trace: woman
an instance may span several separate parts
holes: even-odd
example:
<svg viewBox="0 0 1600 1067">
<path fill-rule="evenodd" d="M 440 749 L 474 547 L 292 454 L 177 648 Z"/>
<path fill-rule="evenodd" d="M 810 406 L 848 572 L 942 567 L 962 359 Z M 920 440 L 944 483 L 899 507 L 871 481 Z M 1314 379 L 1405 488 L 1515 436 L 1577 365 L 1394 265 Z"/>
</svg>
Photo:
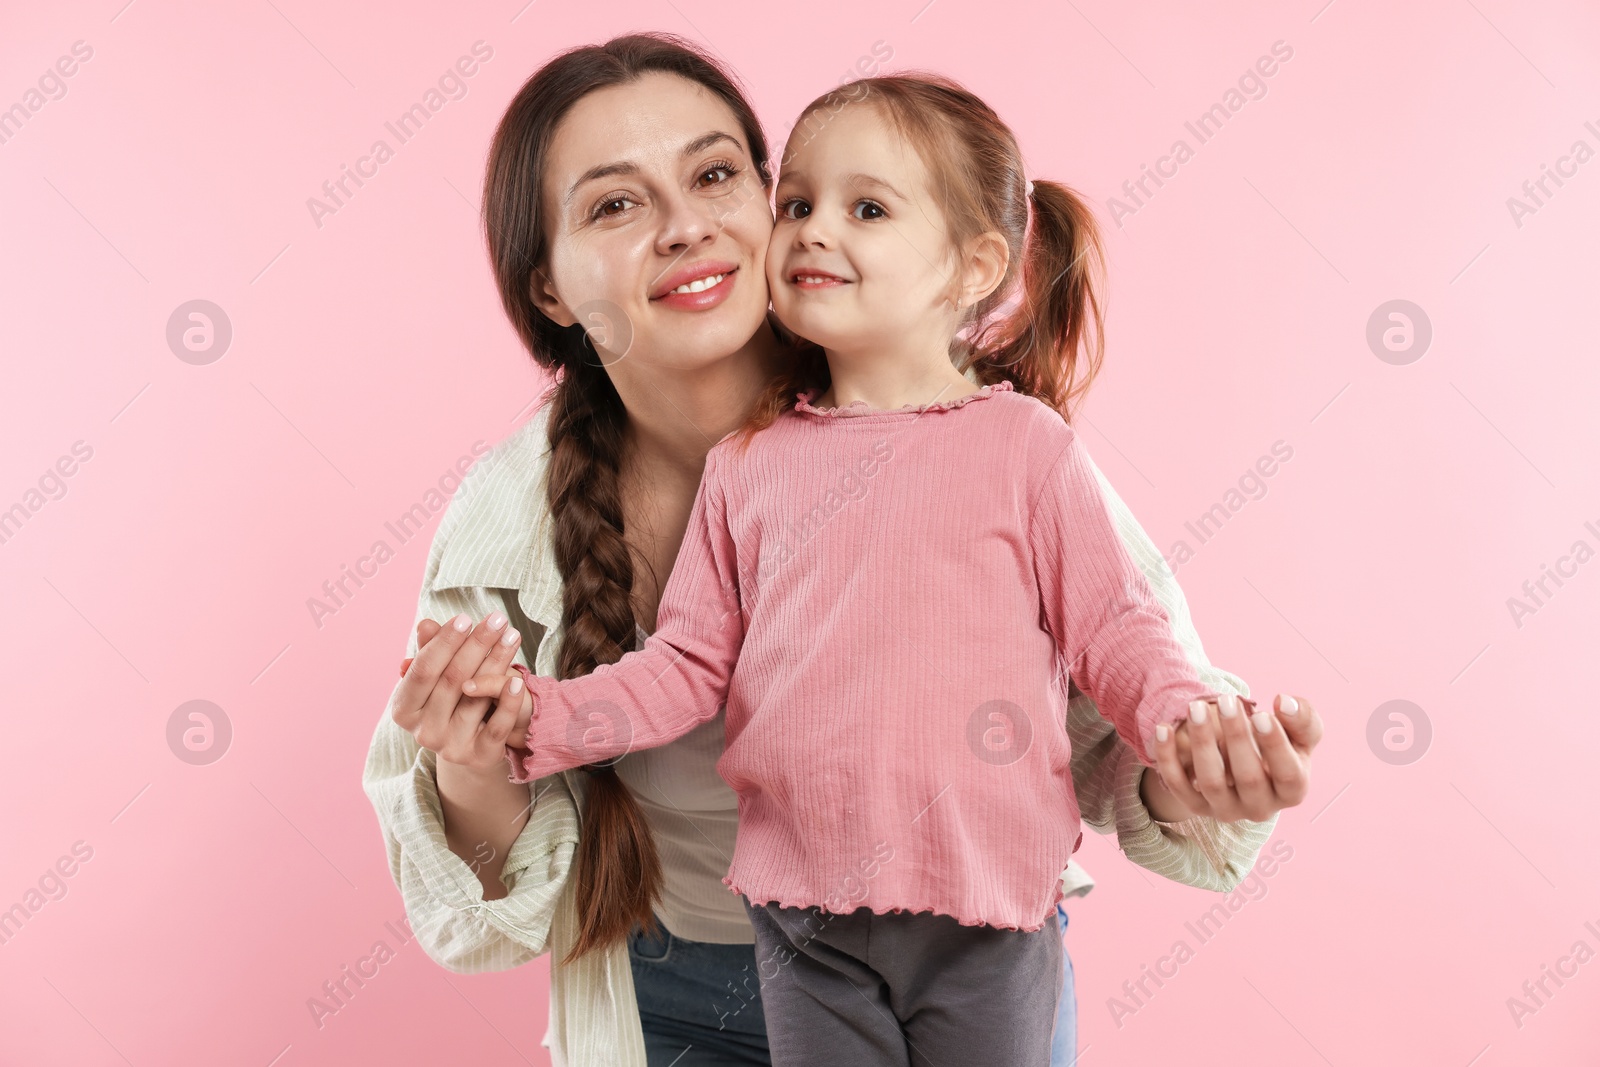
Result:
<svg viewBox="0 0 1600 1067">
<path fill-rule="evenodd" d="M 714 772 L 724 733 L 721 714 L 673 744 L 524 786 L 509 782 L 502 741 L 481 725 L 490 699 L 461 696 L 467 678 L 501 672 L 514 655 L 538 673 L 570 678 L 617 659 L 653 629 L 657 602 L 677 553 L 709 447 L 742 422 L 764 385 L 796 350 L 771 319 L 762 265 L 772 227 L 766 145 L 757 118 L 731 79 L 703 54 L 676 38 L 642 34 L 562 54 L 533 76 L 508 108 L 492 147 L 483 200 L 488 244 L 504 307 L 535 360 L 558 375 L 552 398 L 476 467 L 451 502 L 430 550 L 409 669 L 377 726 L 364 776 L 417 939 L 437 962 L 459 972 L 505 969 L 552 951 L 552 999 L 546 1043 L 558 1065 L 768 1063 L 751 929 L 739 899 L 722 884 L 738 821 L 734 794 Z M 1224 724 L 1225 744 L 1197 732 L 1193 754 L 1198 790 L 1170 760 L 1152 777 L 1084 696 L 1068 703 L 1074 777 L 1084 821 L 1117 837 L 1132 860 L 1183 883 L 1224 891 L 1244 877 L 1282 808 L 1304 796 L 1305 763 L 1319 726 L 1309 707 L 1273 726 L 1270 777 L 1235 715 Z M 1100 481 L 1119 528 L 1207 682 L 1221 693 L 1243 693 L 1240 680 L 1207 664 L 1176 583 L 1148 539 L 1104 480 Z M 1070 969 L 1058 1027 L 1059 1063 L 1074 1060 Z M 1064 873 L 1064 891 L 1081 896 L 1093 881 L 1074 863 Z"/>
</svg>

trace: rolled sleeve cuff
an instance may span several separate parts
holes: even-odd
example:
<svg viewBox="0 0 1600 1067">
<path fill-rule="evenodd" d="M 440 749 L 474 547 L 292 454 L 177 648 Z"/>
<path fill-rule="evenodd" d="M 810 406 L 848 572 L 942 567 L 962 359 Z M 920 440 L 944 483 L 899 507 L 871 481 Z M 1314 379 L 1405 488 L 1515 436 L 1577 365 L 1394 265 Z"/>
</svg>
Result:
<svg viewBox="0 0 1600 1067">
<path fill-rule="evenodd" d="M 1126 749 L 1117 768 L 1114 806 L 1118 845 L 1131 860 L 1157 874 L 1186 885 L 1221 892 L 1230 891 L 1244 878 L 1276 823 L 1277 814 L 1262 822 L 1243 821 L 1226 823 L 1204 815 L 1173 822 L 1155 821 L 1139 793 L 1145 767 L 1134 752 Z"/>
</svg>

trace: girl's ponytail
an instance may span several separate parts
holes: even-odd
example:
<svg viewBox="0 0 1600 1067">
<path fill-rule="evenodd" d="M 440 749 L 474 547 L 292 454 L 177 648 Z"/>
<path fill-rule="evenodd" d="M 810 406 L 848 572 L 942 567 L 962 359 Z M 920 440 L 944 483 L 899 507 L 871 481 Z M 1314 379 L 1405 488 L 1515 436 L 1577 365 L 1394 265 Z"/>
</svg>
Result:
<svg viewBox="0 0 1600 1067">
<path fill-rule="evenodd" d="M 972 364 L 981 385 L 1008 379 L 1016 390 L 1044 401 L 1068 419 L 1099 370 L 1103 357 L 1102 294 L 1105 269 L 1104 251 L 1099 229 L 1088 204 L 1066 185 L 1036 179 L 1031 196 L 1032 218 L 1023 253 L 1021 289 L 1014 309 L 975 339 Z"/>
</svg>

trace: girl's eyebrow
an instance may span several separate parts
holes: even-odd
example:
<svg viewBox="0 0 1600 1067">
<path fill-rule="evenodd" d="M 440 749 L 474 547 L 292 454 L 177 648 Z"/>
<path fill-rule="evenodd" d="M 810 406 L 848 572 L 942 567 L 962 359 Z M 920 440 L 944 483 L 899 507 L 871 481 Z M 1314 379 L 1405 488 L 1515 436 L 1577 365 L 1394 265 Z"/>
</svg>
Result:
<svg viewBox="0 0 1600 1067">
<path fill-rule="evenodd" d="M 909 203 L 910 199 L 885 181 L 872 175 L 858 172 L 845 175 L 845 180 L 854 185 L 869 186 L 885 191 L 898 198 Z"/>
<path fill-rule="evenodd" d="M 910 198 L 901 193 L 886 181 L 872 175 L 860 172 L 852 172 L 842 177 L 853 186 L 875 188 L 886 192 L 907 203 L 911 203 Z M 780 176 L 780 184 L 790 181 L 805 182 L 806 178 L 803 172 L 789 171 Z"/>
<path fill-rule="evenodd" d="M 634 175 L 640 173 L 639 165 L 630 161 L 619 161 L 593 167 L 586 171 L 573 183 L 563 201 L 564 205 L 569 204 L 578 189 L 587 182 L 619 174 Z M 720 131 L 711 131 L 687 143 L 680 152 L 680 157 L 690 157 L 722 141 L 729 141 L 736 149 L 743 150 L 743 145 L 737 138 Z"/>
</svg>

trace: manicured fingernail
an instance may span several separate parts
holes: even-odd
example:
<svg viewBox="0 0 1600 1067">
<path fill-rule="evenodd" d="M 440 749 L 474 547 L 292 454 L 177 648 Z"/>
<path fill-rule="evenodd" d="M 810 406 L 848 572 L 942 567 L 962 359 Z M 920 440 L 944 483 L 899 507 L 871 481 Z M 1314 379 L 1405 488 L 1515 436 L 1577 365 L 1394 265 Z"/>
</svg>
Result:
<svg viewBox="0 0 1600 1067">
<path fill-rule="evenodd" d="M 468 679 L 462 684 L 463 692 L 468 693 L 475 693 L 477 690 L 477 682 L 473 679 Z"/>
<path fill-rule="evenodd" d="M 499 611 L 495 611 L 489 615 L 485 622 L 490 631 L 498 632 L 507 623 L 507 617 Z"/>
<path fill-rule="evenodd" d="M 452 625 L 454 629 L 460 632 L 465 632 L 471 627 L 471 622 L 469 617 L 464 613 L 455 617 L 452 621 Z"/>
<path fill-rule="evenodd" d="M 1191 717 L 1194 723 L 1198 725 L 1205 723 L 1207 710 L 1205 701 L 1198 701 L 1191 705 Z"/>
<path fill-rule="evenodd" d="M 1294 697 L 1288 694 L 1280 693 L 1278 698 L 1280 710 L 1287 715 L 1292 715 L 1296 713 L 1298 709 L 1298 702 Z"/>
<path fill-rule="evenodd" d="M 1219 712 L 1222 718 L 1227 719 L 1231 719 L 1237 714 L 1238 708 L 1232 696 L 1227 694 L 1219 696 L 1218 701 Z"/>
<path fill-rule="evenodd" d="M 520 638 L 520 631 L 514 628 L 508 628 L 505 634 L 501 637 L 500 642 L 504 646 L 509 646 L 517 642 Z"/>
<path fill-rule="evenodd" d="M 512 694 L 518 693 L 522 690 L 523 682 L 520 675 L 515 675 L 511 680 L 509 684 L 509 689 Z"/>
<path fill-rule="evenodd" d="M 1258 732 L 1264 734 L 1270 732 L 1271 728 L 1271 717 L 1264 711 L 1259 711 L 1254 716 L 1252 721 Z"/>
<path fill-rule="evenodd" d="M 1155 731 L 1157 740 L 1163 742 L 1167 740 L 1169 734 L 1169 730 L 1166 724 L 1158 724 Z"/>
</svg>

